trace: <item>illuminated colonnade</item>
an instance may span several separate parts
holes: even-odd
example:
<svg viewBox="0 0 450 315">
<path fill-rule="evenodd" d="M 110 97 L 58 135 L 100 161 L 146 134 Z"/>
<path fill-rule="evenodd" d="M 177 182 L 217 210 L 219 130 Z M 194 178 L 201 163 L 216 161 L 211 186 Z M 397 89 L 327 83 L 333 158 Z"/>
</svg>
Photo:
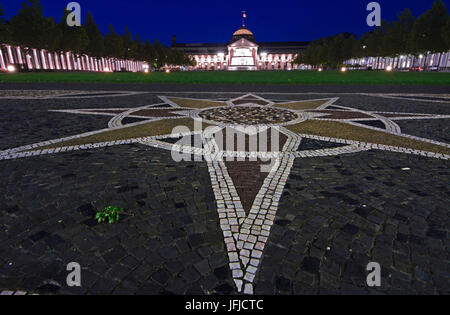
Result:
<svg viewBox="0 0 450 315">
<path fill-rule="evenodd" d="M 51 71 L 80 71 L 103 72 L 119 71 L 136 72 L 144 72 L 148 66 L 145 62 L 119 59 L 113 58 L 97 58 L 86 55 L 77 55 L 70 52 L 51 52 L 41 49 L 32 49 L 26 50 L 20 47 L 16 47 L 8 45 L 0 45 L 0 71 L 8 71 L 8 67 L 14 66 L 14 69 L 26 71 L 38 70 Z"/>
</svg>

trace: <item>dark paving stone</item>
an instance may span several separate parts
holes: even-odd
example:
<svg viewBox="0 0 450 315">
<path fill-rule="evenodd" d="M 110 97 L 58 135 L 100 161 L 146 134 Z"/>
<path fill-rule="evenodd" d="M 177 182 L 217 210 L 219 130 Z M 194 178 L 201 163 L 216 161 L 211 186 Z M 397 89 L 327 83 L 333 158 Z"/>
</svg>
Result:
<svg viewBox="0 0 450 315">
<path fill-rule="evenodd" d="M 230 277 L 231 274 L 229 268 L 225 267 L 220 267 L 215 269 L 214 272 L 214 274 L 218 279 L 225 280 Z"/>
<path fill-rule="evenodd" d="M 226 265 L 224 246 L 217 217 L 214 210 L 203 207 L 214 200 L 206 165 L 202 163 L 192 163 L 193 168 L 187 168 L 188 163 L 172 164 L 174 172 L 178 174 L 177 185 L 185 192 L 173 200 L 163 192 L 164 181 L 156 180 L 167 175 L 165 167 L 171 160 L 170 152 L 150 149 L 138 146 L 125 146 L 98 150 L 87 156 L 71 153 L 25 160 L 8 161 L 9 169 L 0 168 L 5 185 L 0 185 L 0 205 L 15 205 L 14 211 L 5 212 L 0 220 L 1 231 L 8 231 L 9 237 L 17 241 L 0 244 L 3 259 L 13 262 L 17 269 L 2 271 L 2 288 L 10 285 L 20 289 L 36 292 L 42 281 L 33 282 L 30 278 L 36 275 L 42 278 L 59 273 L 67 274 L 64 263 L 56 268 L 49 265 L 56 257 L 68 257 L 66 264 L 71 261 L 78 261 L 83 269 L 82 275 L 86 282 L 86 289 L 93 294 L 139 292 L 147 285 L 147 293 L 158 294 L 170 285 L 173 293 L 185 292 L 199 279 L 212 273 L 208 263 L 200 273 L 193 266 L 203 260 L 197 250 L 210 259 L 213 254 L 208 248 L 222 248 L 222 255 L 214 254 L 213 264 Z M 135 217 L 121 216 L 119 223 L 113 225 L 97 224 L 93 218 L 97 210 L 107 205 L 115 205 L 134 213 Z M 169 280 L 181 273 L 192 281 L 184 288 Z M 170 268 L 161 269 L 166 261 L 180 258 L 179 269 Z M 195 205 L 189 209 L 191 215 L 196 218 L 208 215 L 208 222 L 194 221 L 184 210 L 189 205 Z M 77 175 L 75 183 L 60 178 L 70 170 Z M 142 209 L 136 209 L 135 198 L 140 198 L 147 203 Z M 78 253 L 69 257 L 66 253 L 72 248 L 77 249 Z M 203 188 L 194 195 L 193 183 Z M 35 184 L 31 190 L 28 184 L 31 177 Z M 7 197 L 22 201 L 14 204 Z M 178 221 L 179 228 L 168 228 Z M 21 265 L 15 252 L 20 253 Z M 117 198 L 118 189 L 123 197 Z M 129 285 L 125 283 L 135 283 L 134 288 Z M 69 289 L 68 294 L 77 294 Z M 39 183 L 52 183 L 46 186 Z M 103 285 L 97 281 L 105 281 Z M 30 258 L 24 259 L 30 253 Z"/>
<path fill-rule="evenodd" d="M 320 260 L 316 258 L 312 257 L 307 257 L 303 260 L 302 265 L 302 267 L 301 268 L 306 271 L 313 273 L 317 273 L 319 270 Z"/>
<path fill-rule="evenodd" d="M 41 231 L 29 237 L 32 241 L 36 242 L 44 238 L 49 236 L 49 233 L 48 233 L 44 231 Z"/>
<path fill-rule="evenodd" d="M 283 277 L 276 277 L 276 287 L 279 291 L 284 292 L 289 292 L 291 289 L 292 284 L 291 281 Z"/>
<path fill-rule="evenodd" d="M 382 121 L 378 120 L 370 120 L 366 121 L 362 120 L 358 120 L 357 123 L 360 124 L 364 125 L 378 128 L 382 129 L 386 129 L 386 127 Z"/>
<path fill-rule="evenodd" d="M 103 149 L 0 162 L 0 263 L 1 287 L 53 293 L 84 294 L 136 293 L 145 294 L 231 294 L 234 290 L 207 169 L 205 163 L 174 163 L 169 152 L 137 145 Z M 296 160 L 287 184 L 255 284 L 255 292 L 263 294 L 425 294 L 448 293 L 448 215 L 449 181 L 448 162 L 394 153 L 370 151 L 341 156 Z M 111 117 L 76 115 L 48 112 L 49 109 L 87 108 L 92 101 L 74 98 L 51 100 L 3 100 L 0 110 L 0 150 L 97 129 L 107 124 Z M 448 106 L 439 103 L 415 102 L 356 95 L 341 95 L 337 104 L 367 110 L 450 114 Z M 403 132 L 448 143 L 449 126 L 446 120 L 398 121 Z M 102 108 L 141 106 L 159 102 L 154 93 L 136 96 L 95 98 L 95 107 Z M 44 282 L 49 279 L 65 282 L 65 263 L 76 260 L 82 265 L 83 291 L 58 289 Z M 93 218 L 97 210 L 109 205 L 115 205 L 134 213 L 135 217 L 122 216 L 120 222 L 114 225 L 98 225 Z M 372 292 L 366 288 L 364 266 L 370 261 L 378 261 L 382 266 L 383 287 Z M 255 91 L 307 91 L 354 92 L 356 87 L 272 87 L 254 86 Z M 205 89 L 205 86 L 127 85 L 125 89 L 145 90 L 166 89 L 178 90 Z M 227 99 L 241 94 L 220 94 L 220 90 L 248 90 L 249 87 L 209 86 L 215 97 Z M 411 91 L 410 87 L 368 87 L 359 90 L 395 92 Z M 117 85 L 95 85 L 71 84 L 71 88 L 109 90 L 117 89 Z M 20 88 L 67 86 L 63 84 L 3 84 L 1 89 L 13 86 Z M 413 92 L 437 92 L 444 87 L 415 87 Z M 313 99 L 315 95 L 283 95 L 284 99 Z M 410 167 L 412 171 L 402 172 L 402 167 Z M 186 92 L 185 97 L 200 97 Z"/>
<path fill-rule="evenodd" d="M 355 235 L 359 232 L 359 228 L 351 224 L 347 224 L 343 227 L 343 231 L 344 231 L 349 234 L 351 235 Z"/>
<path fill-rule="evenodd" d="M 49 283 L 37 288 L 37 293 L 42 294 L 57 294 L 61 288 L 59 285 Z"/>
<path fill-rule="evenodd" d="M 442 189 L 450 179 L 450 173 L 445 171 L 449 162 L 385 152 L 366 152 L 350 155 L 312 159 L 297 159 L 287 184 L 290 193 L 283 195 L 276 219 L 288 224 L 274 224 L 264 255 L 261 269 L 255 280 L 255 292 L 273 294 L 369 294 L 365 281 L 366 274 L 365 267 L 371 261 L 379 262 L 382 267 L 382 287 L 370 294 L 421 294 L 425 292 L 441 293 L 448 292 L 448 284 L 431 275 L 446 268 L 436 266 L 430 267 L 430 259 L 444 263 L 448 256 L 448 250 L 444 243 L 448 235 L 448 195 L 442 193 Z M 286 279 L 292 283 L 292 287 L 285 286 L 285 291 L 277 290 L 277 279 Z M 351 177 L 341 174 L 346 168 L 351 172 Z M 407 277 L 392 274 L 398 269 Z M 400 169 L 406 166 L 413 170 L 406 173 Z M 300 181 L 291 175 L 302 176 Z M 357 164 L 357 171 L 351 170 Z"/>
<path fill-rule="evenodd" d="M 304 138 L 302 138 L 301 142 L 297 150 L 300 151 L 313 150 L 317 150 L 333 148 L 343 147 L 344 145 L 337 143 L 330 142 L 312 139 Z"/>
<path fill-rule="evenodd" d="M 225 295 L 229 295 L 230 294 L 235 290 L 230 284 L 226 283 L 225 283 L 221 285 L 216 287 L 214 290 L 215 291 L 219 294 Z"/>
</svg>

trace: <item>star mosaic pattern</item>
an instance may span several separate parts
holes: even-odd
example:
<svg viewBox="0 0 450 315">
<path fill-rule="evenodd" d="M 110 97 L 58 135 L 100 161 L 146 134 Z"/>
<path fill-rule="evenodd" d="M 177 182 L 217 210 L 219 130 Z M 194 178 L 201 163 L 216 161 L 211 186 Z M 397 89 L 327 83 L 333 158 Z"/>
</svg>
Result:
<svg viewBox="0 0 450 315">
<path fill-rule="evenodd" d="M 207 163 L 230 267 L 237 292 L 253 294 L 253 283 L 262 261 L 266 244 L 275 219 L 281 197 L 295 159 L 355 153 L 370 150 L 381 150 L 411 154 L 446 160 L 450 159 L 450 144 L 403 134 L 396 120 L 449 119 L 448 115 L 364 111 L 337 104 L 340 98 L 334 98 L 281 102 L 274 102 L 251 93 L 237 98 L 224 101 L 160 96 L 161 103 L 135 108 L 81 109 L 52 111 L 67 114 L 112 116 L 107 128 L 82 134 L 11 149 L 0 152 L 0 160 L 6 160 L 135 143 L 172 151 L 179 157 L 186 159 L 194 158 Z M 309 146 L 307 141 L 316 141 L 320 146 Z"/>
</svg>

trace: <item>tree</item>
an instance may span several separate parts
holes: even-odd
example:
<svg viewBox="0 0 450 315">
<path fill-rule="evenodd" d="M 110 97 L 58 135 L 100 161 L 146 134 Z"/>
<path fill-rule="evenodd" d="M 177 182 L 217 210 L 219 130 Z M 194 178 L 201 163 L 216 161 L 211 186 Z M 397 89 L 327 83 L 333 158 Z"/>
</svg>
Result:
<svg viewBox="0 0 450 315">
<path fill-rule="evenodd" d="M 428 54 L 428 52 L 436 53 L 446 51 L 446 42 L 442 31 L 448 20 L 448 12 L 442 0 L 436 0 L 431 9 L 426 12 L 419 17 L 414 24 L 411 34 L 410 45 L 417 53 L 423 53 Z"/>
<path fill-rule="evenodd" d="M 0 44 L 7 44 L 11 42 L 11 35 L 9 22 L 6 20 L 4 10 L 0 3 Z"/>
<path fill-rule="evenodd" d="M 88 38 L 89 42 L 86 48 L 86 53 L 91 56 L 96 57 L 103 57 L 105 53 L 105 39 L 98 27 L 91 13 L 87 12 L 84 28 Z"/>
<path fill-rule="evenodd" d="M 384 20 L 382 20 L 381 25 L 378 29 L 377 31 L 378 31 L 377 35 L 378 35 L 379 46 L 378 51 L 379 49 L 379 53 L 378 55 L 382 57 L 394 57 L 398 54 L 395 49 L 393 42 L 390 38 L 392 33 L 394 29 L 393 24 L 388 21 Z"/>
<path fill-rule="evenodd" d="M 50 51 L 54 51 L 58 48 L 61 38 L 61 32 L 56 25 L 53 18 L 47 18 L 43 16 L 43 9 L 39 0 L 28 0 L 22 3 L 22 7 L 19 11 L 17 15 L 10 19 L 12 42 L 15 44 L 24 47 L 42 49 L 46 49 Z"/>
<path fill-rule="evenodd" d="M 120 58 L 124 55 L 124 53 L 125 49 L 123 44 L 123 40 L 121 36 L 115 32 L 113 25 L 109 25 L 109 33 L 106 34 L 105 41 L 105 55 L 109 57 Z"/>
<path fill-rule="evenodd" d="M 141 44 L 142 46 L 142 41 L 139 35 L 136 35 L 135 39 L 131 41 L 131 43 L 128 52 L 128 59 L 134 60 L 138 60 L 140 49 Z"/>
<path fill-rule="evenodd" d="M 156 40 L 153 46 L 149 40 L 144 42 L 137 34 L 134 39 L 131 32 L 127 26 L 122 36 L 116 33 L 113 26 L 109 24 L 109 31 L 104 37 L 99 29 L 91 13 L 87 13 L 85 25 L 80 27 L 69 27 L 66 22 L 69 11 L 65 10 L 61 21 L 57 25 L 52 18 L 48 18 L 43 15 L 43 8 L 39 0 L 27 0 L 22 3 L 22 7 L 16 15 L 9 22 L 5 19 L 3 9 L 0 4 L 0 42 L 20 46 L 27 51 L 33 49 L 45 49 L 50 52 L 63 51 L 70 51 L 76 54 L 87 54 L 94 57 L 126 58 L 132 60 L 148 61 L 152 63 L 156 63 L 161 66 L 167 63 L 177 65 L 193 63 L 188 56 L 178 51 L 168 48 Z M 36 55 L 39 59 L 41 54 Z"/>
<path fill-rule="evenodd" d="M 388 35 L 388 39 L 391 44 L 393 53 L 396 55 L 401 54 L 409 54 L 414 52 L 410 44 L 409 40 L 414 25 L 415 19 L 410 10 L 406 8 L 404 11 L 397 15 L 397 20 L 393 22 L 391 31 Z"/>
<path fill-rule="evenodd" d="M 146 59 L 144 57 L 145 53 L 144 52 L 144 44 L 142 41 L 142 40 L 139 35 L 136 35 L 134 40 L 132 44 L 132 56 L 134 60 L 142 60 Z"/>
<path fill-rule="evenodd" d="M 444 26 L 442 31 L 444 42 L 445 40 L 446 47 L 444 51 L 450 51 L 450 17 L 447 18 L 447 22 Z"/>
<path fill-rule="evenodd" d="M 146 40 L 144 44 L 144 49 L 143 47 L 144 54 L 142 60 L 146 60 L 148 62 L 152 64 L 154 64 L 157 57 L 156 58 L 156 53 L 153 46 L 149 40 Z"/>
<path fill-rule="evenodd" d="M 61 21 L 58 25 L 60 29 L 62 34 L 62 38 L 61 43 L 59 47 L 61 51 L 70 51 L 76 54 L 81 54 L 85 53 L 87 48 L 89 44 L 89 38 L 84 27 L 70 26 L 67 25 L 67 17 L 70 11 L 65 10 Z"/>
<path fill-rule="evenodd" d="M 353 57 L 354 47 L 358 44 L 355 36 L 349 33 L 343 33 L 333 36 L 319 39 L 311 43 L 307 49 L 307 50 L 299 54 L 298 55 L 294 62 L 298 64 L 307 64 L 315 66 L 319 66 L 320 65 L 335 68 L 341 66 L 343 62 Z"/>
<path fill-rule="evenodd" d="M 156 39 L 154 41 L 155 58 L 155 63 L 157 66 L 159 68 L 166 64 L 167 60 L 166 49 L 166 47 Z"/>
<path fill-rule="evenodd" d="M 132 35 L 128 27 L 129 26 L 125 26 L 125 29 L 123 34 L 121 35 L 123 43 L 124 52 L 122 57 L 129 60 L 133 52 L 131 51 L 132 49 L 132 44 L 133 40 Z"/>
</svg>

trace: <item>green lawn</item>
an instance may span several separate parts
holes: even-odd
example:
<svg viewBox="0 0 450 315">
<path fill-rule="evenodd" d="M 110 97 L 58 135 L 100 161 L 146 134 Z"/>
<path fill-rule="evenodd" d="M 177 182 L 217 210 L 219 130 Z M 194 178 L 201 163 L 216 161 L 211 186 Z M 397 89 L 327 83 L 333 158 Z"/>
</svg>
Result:
<svg viewBox="0 0 450 315">
<path fill-rule="evenodd" d="M 116 83 L 163 83 L 208 84 L 212 83 L 219 84 L 406 84 L 435 85 L 450 85 L 450 73 L 426 72 L 422 73 L 412 72 L 394 72 L 390 73 L 374 71 L 351 71 L 344 73 L 336 71 L 326 71 L 322 72 L 312 71 L 257 71 L 253 72 L 173 72 L 168 74 L 162 72 L 146 74 L 142 73 L 88 73 L 84 72 L 26 73 L 9 74 L 5 73 L 0 74 L 0 83 L 11 82 L 93 82 Z"/>
</svg>

